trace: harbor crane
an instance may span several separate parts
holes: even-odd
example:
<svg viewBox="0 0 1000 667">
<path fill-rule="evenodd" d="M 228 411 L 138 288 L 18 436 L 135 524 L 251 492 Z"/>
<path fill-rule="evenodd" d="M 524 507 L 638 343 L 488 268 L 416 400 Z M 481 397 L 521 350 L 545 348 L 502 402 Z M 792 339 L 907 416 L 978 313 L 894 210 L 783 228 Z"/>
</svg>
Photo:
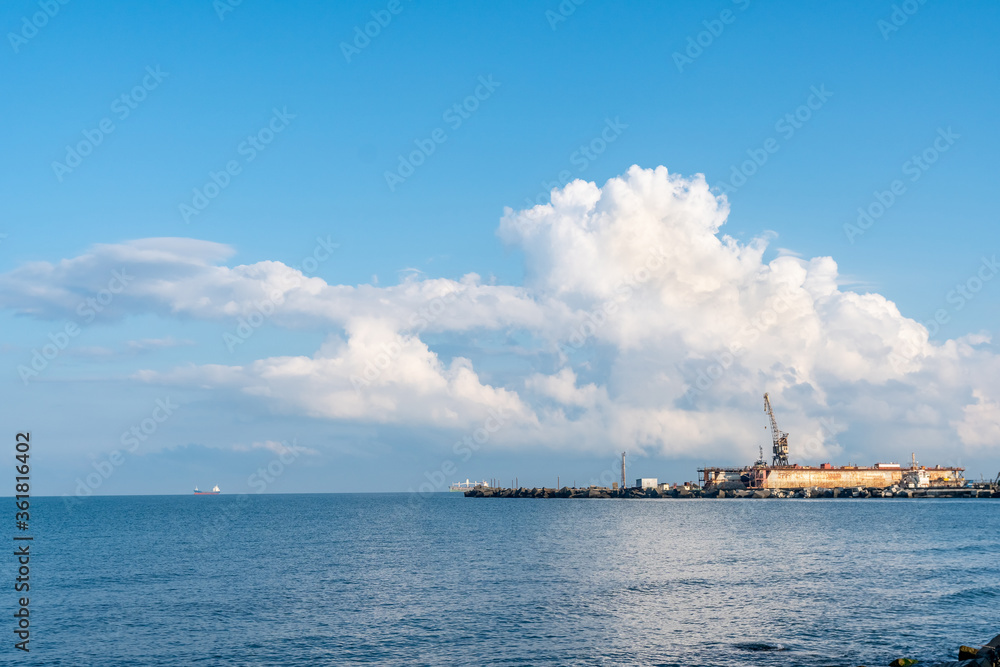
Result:
<svg viewBox="0 0 1000 667">
<path fill-rule="evenodd" d="M 788 466 L 788 433 L 780 431 L 777 425 L 769 399 L 768 393 L 764 392 L 764 411 L 769 415 L 773 446 L 773 452 L 772 465 L 777 466 Z"/>
</svg>

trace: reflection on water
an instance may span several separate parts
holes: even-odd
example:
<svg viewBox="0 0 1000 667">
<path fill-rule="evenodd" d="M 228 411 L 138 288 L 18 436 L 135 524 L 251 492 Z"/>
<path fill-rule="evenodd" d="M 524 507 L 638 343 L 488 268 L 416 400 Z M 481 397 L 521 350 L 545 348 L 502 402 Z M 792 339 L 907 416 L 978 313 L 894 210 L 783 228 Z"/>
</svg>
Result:
<svg viewBox="0 0 1000 667">
<path fill-rule="evenodd" d="M 342 495 L 92 498 L 69 513 L 59 500 L 39 499 L 38 588 L 33 585 L 33 658 L 54 665 L 179 664 L 202 661 L 217 665 L 271 664 L 702 665 L 881 665 L 900 655 L 932 660 L 954 659 L 959 643 L 983 643 L 1000 631 L 993 609 L 1000 594 L 999 503 L 973 500 L 855 501 L 660 500 L 656 501 L 470 499 L 447 493 L 424 500 L 402 495 Z M 221 516 L 226 519 L 207 541 L 202 526 Z"/>
</svg>

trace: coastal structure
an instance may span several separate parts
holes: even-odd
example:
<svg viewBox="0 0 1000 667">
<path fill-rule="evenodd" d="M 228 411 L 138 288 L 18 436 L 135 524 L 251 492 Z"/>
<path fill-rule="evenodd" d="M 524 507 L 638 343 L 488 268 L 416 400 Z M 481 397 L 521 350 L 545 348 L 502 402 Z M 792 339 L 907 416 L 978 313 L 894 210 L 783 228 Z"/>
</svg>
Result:
<svg viewBox="0 0 1000 667">
<path fill-rule="evenodd" d="M 699 467 L 700 483 L 667 484 L 650 477 L 636 477 L 634 487 L 626 484 L 625 451 L 621 461 L 621 483 L 612 483 L 610 488 L 602 485 L 560 487 L 557 480 L 557 488 L 520 487 L 515 477 L 510 488 L 484 482 L 466 482 L 452 485 L 452 490 L 464 491 L 466 497 L 487 498 L 587 498 L 591 499 L 722 498 L 1000 498 L 1000 474 L 993 480 L 966 484 L 964 468 L 952 466 L 919 466 L 913 453 L 908 467 L 896 462 L 881 462 L 868 466 L 847 465 L 838 467 L 826 462 L 815 467 L 789 463 L 789 433 L 779 430 L 768 394 L 764 393 L 764 410 L 768 417 L 772 439 L 772 461 L 767 463 L 761 446 L 759 458 L 751 465 L 740 467 Z"/>
<path fill-rule="evenodd" d="M 455 492 L 463 492 L 478 488 L 485 489 L 490 488 L 490 484 L 486 481 L 471 481 L 467 478 L 464 482 L 456 482 L 450 485 L 449 490 Z"/>
<path fill-rule="evenodd" d="M 764 411 L 768 415 L 772 440 L 772 461 L 769 465 L 761 456 L 753 465 L 742 467 L 707 467 L 698 469 L 702 488 L 706 490 L 713 488 L 728 489 L 784 489 L 861 487 L 884 488 L 895 486 L 915 489 L 946 486 L 957 487 L 965 485 L 964 468 L 937 465 L 932 468 L 918 466 L 914 455 L 908 468 L 896 463 L 876 463 L 871 466 L 837 466 L 827 463 L 814 467 L 788 463 L 789 433 L 779 430 L 768 394 L 764 393 Z"/>
<path fill-rule="evenodd" d="M 748 489 L 769 489 L 866 487 L 885 488 L 895 485 L 907 488 L 926 488 L 936 486 L 964 486 L 963 468 L 953 467 L 916 468 L 886 467 L 878 463 L 870 467 L 852 466 L 835 467 L 830 464 L 823 464 L 817 467 L 791 465 L 779 467 L 769 466 L 752 466 L 740 468 L 724 468 L 708 467 L 699 469 L 702 488 L 709 489 L 714 487 L 735 488 L 738 484 Z"/>
</svg>

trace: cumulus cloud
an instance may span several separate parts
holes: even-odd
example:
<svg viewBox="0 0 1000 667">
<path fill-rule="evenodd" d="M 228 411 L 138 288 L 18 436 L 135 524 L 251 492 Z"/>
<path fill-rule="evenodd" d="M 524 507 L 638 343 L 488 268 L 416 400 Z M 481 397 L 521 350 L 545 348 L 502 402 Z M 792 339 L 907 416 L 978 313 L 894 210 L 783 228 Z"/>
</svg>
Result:
<svg viewBox="0 0 1000 667">
<path fill-rule="evenodd" d="M 410 274 L 395 286 L 333 285 L 275 261 L 225 267 L 231 247 L 189 239 L 152 239 L 96 247 L 76 259 L 27 265 L 0 277 L 0 305 L 40 318 L 65 316 L 88 290 L 100 290 L 110 270 L 129 270 L 136 278 L 116 302 L 116 316 L 140 312 L 233 322 L 268 302 L 274 305 L 268 324 L 336 330 L 313 355 L 268 357 L 245 365 L 214 364 L 136 373 L 138 380 L 231 392 L 275 411 L 333 421 L 395 424 L 417 428 L 472 429 L 493 410 L 504 416 L 504 427 L 491 437 L 491 446 L 533 445 L 604 453 L 628 448 L 679 456 L 753 460 L 758 445 L 767 443 L 760 394 L 769 391 L 783 430 L 790 431 L 792 459 L 811 463 L 842 455 L 901 458 L 916 447 L 929 455 L 950 453 L 956 441 L 970 448 L 993 448 L 1000 442 L 998 360 L 981 334 L 934 344 L 925 328 L 880 294 L 847 290 L 833 257 L 802 258 L 787 249 L 765 263 L 770 232 L 744 244 L 721 232 L 730 209 L 724 197 L 713 195 L 701 174 L 687 178 L 659 169 L 634 168 L 601 186 L 579 180 L 552 192 L 551 202 L 525 210 L 505 210 L 497 233 L 503 241 L 524 251 L 526 280 L 523 286 L 485 285 L 476 273 L 452 280 Z M 430 340 L 441 333 L 472 352 L 448 355 Z M 484 350 L 483 335 L 522 341 L 499 352 Z"/>
</svg>

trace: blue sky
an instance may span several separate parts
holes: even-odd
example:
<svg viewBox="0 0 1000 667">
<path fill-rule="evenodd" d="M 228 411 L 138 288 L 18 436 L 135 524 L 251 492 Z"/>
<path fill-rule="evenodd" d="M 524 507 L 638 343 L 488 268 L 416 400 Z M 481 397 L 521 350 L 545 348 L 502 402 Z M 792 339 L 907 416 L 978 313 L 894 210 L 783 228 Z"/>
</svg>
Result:
<svg viewBox="0 0 1000 667">
<path fill-rule="evenodd" d="M 998 175 L 996 3 L 670 3 L 528 2 L 494 6 L 374 2 L 215 5 L 205 1 L 170 3 L 7 3 L 2 12 L 6 134 L 0 250 L 3 392 L 9 431 L 30 428 L 41 442 L 37 486 L 50 495 L 69 493 L 121 444 L 119 434 L 147 418 L 166 395 L 182 407 L 94 489 L 101 493 L 186 492 L 193 483 L 246 491 L 248 476 L 296 441 L 299 453 L 267 491 L 405 490 L 456 457 L 452 444 L 474 430 L 493 401 L 457 394 L 461 372 L 441 395 L 392 379 L 395 389 L 427 399 L 411 416 L 373 396 L 356 411 L 310 406 L 307 395 L 283 402 L 267 395 L 269 375 L 219 378 L 268 359 L 314 359 L 324 347 L 361 340 L 356 314 L 371 304 L 390 304 L 371 317 L 418 341 L 444 368 L 467 359 L 479 385 L 522 406 L 517 429 L 503 429 L 449 477 L 497 477 L 552 485 L 551 477 L 597 478 L 626 447 L 644 473 L 682 482 L 704 460 L 739 463 L 759 444 L 760 434 L 714 431 L 689 415 L 761 426 L 759 394 L 768 389 L 795 428 L 819 433 L 817 449 L 800 452 L 802 461 L 908 457 L 915 431 L 925 456 L 994 475 L 997 388 L 971 370 L 993 368 L 998 283 L 985 282 L 969 299 L 954 296 L 999 249 L 990 190 Z M 729 212 L 721 231 L 746 248 L 766 237 L 760 263 L 832 256 L 843 294 L 879 294 L 905 317 L 926 324 L 939 314 L 918 367 L 905 366 L 898 377 L 858 371 L 838 377 L 771 348 L 746 356 L 714 387 L 712 403 L 678 407 L 677 400 L 729 333 L 698 350 L 697 329 L 664 324 L 657 344 L 605 330 L 568 356 L 555 352 L 567 340 L 539 323 L 599 305 L 602 287 L 558 282 L 593 261 L 593 275 L 630 273 L 633 259 L 578 251 L 565 233 L 524 234 L 500 227 L 504 211 L 548 202 L 550 187 L 578 177 L 602 187 L 634 165 L 704 181 L 717 196 L 735 169 L 755 172 L 726 193 Z M 222 337 L 254 309 L 214 267 L 305 267 L 318 250 L 325 256 L 306 277 L 354 291 L 294 301 L 230 352 Z M 416 303 L 429 303 L 473 273 L 479 276 L 476 308 L 501 301 L 490 285 L 524 301 L 517 315 L 452 317 L 417 332 L 407 325 Z M 698 288 L 698 303 L 688 303 L 665 277 L 657 297 L 625 304 L 681 316 L 680 301 L 713 323 L 721 302 Z M 81 333 L 27 384 L 16 370 L 70 321 L 82 324 Z M 81 322 L 76 304 L 106 287 L 117 263 L 137 275 L 93 322 Z M 657 415 L 638 417 L 627 387 L 661 372 L 670 389 L 647 387 Z M 568 368 L 578 390 L 593 385 L 597 402 L 539 388 Z M 878 322 L 836 319 L 843 309 L 811 309 L 821 327 L 881 330 Z M 394 188 L 385 179 L 410 153 L 432 143 L 435 149 Z M 844 230 L 886 193 L 899 192 L 862 235 Z M 683 286 L 720 277 L 707 261 L 669 274 Z M 227 183 L 198 215 L 183 215 L 214 175 Z M 123 247 L 130 241 L 176 237 L 192 240 L 156 260 L 157 242 Z M 577 442 L 590 411 L 607 429 L 586 444 Z M 80 142 L 97 144 L 69 171 L 58 166 Z M 856 340 L 839 346 L 868 360 L 886 354 Z M 839 417 L 843 430 L 826 434 L 816 421 L 824 414 Z M 728 293 L 750 297 L 750 285 L 733 273 Z M 955 403 L 947 408 L 925 388 L 937 387 Z M 185 274 L 185 257 L 198 257 L 198 271 Z M 635 224 L 618 208 L 619 231 Z M 420 418 L 454 408 L 455 418 Z M 186 287 L 162 288 L 183 274 Z M 714 215 L 702 203 L 692 217 Z M 681 238 L 699 248 L 705 236 Z"/>
</svg>

